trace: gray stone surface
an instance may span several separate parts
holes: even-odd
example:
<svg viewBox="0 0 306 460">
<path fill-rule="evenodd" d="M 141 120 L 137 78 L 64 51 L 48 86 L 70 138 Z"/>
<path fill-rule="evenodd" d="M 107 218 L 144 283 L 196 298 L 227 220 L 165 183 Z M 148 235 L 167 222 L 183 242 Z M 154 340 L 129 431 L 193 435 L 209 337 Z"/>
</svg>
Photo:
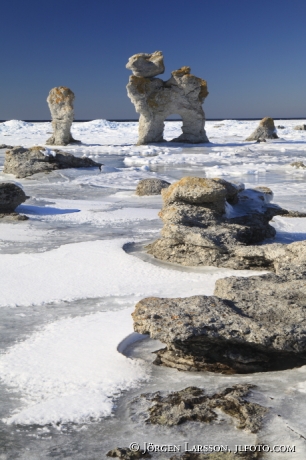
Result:
<svg viewBox="0 0 306 460">
<path fill-rule="evenodd" d="M 298 125 L 294 127 L 294 130 L 306 130 L 306 124 L 300 124 L 302 125 Z"/>
<path fill-rule="evenodd" d="M 75 96 L 73 92 L 69 88 L 62 86 L 56 87 L 50 90 L 47 100 L 52 119 L 53 134 L 46 142 L 47 145 L 66 145 L 73 142 L 78 142 L 73 139 L 70 131 L 74 117 L 74 110 L 73 103 Z"/>
<path fill-rule="evenodd" d="M 137 451 L 133 451 L 129 448 L 121 448 L 117 447 L 106 454 L 107 457 L 116 458 L 118 458 L 124 460 L 134 460 L 144 458 L 151 458 L 151 456 L 147 451 L 144 455 L 141 450 Z"/>
<path fill-rule="evenodd" d="M 204 127 L 205 121 L 205 115 L 202 106 L 204 100 L 208 94 L 206 81 L 191 74 L 189 66 L 173 71 L 170 80 L 164 81 L 158 78 L 152 78 L 151 66 L 153 70 L 152 58 L 147 59 L 141 56 L 150 56 L 152 55 L 134 55 L 128 62 L 127 67 L 133 70 L 134 75 L 130 77 L 127 87 L 128 96 L 135 106 L 136 112 L 140 113 L 139 122 L 139 133 L 138 144 L 145 144 L 165 141 L 163 138 L 164 120 L 171 114 L 179 114 L 183 119 L 182 133 L 179 137 L 172 140 L 176 142 L 197 143 L 203 143 L 208 142 Z M 158 63 L 162 62 L 162 54 L 158 54 Z M 140 67 L 140 71 L 135 68 L 136 62 Z M 149 74 L 150 77 L 144 77 Z M 158 69 L 159 65 L 155 67 Z"/>
<path fill-rule="evenodd" d="M 166 181 L 160 179 L 156 179 L 152 178 L 154 179 L 144 179 L 139 181 L 136 190 L 135 194 L 139 196 L 152 195 L 160 195 L 162 190 L 169 187 L 170 183 Z"/>
<path fill-rule="evenodd" d="M 151 54 L 144 53 L 140 53 L 136 54 L 129 58 L 127 65 L 126 63 L 126 68 L 132 71 L 134 76 L 148 78 L 157 76 L 158 75 L 164 73 L 165 69 L 163 59 L 163 55 L 161 51 L 157 51 Z"/>
<path fill-rule="evenodd" d="M 0 183 L 0 213 L 8 213 L 13 212 L 16 208 L 18 206 L 22 203 L 28 198 L 24 192 L 21 187 L 13 183 L 7 182 L 3 182 L 5 183 Z"/>
<path fill-rule="evenodd" d="M 264 415 L 269 411 L 265 408 L 258 404 L 250 402 L 245 399 L 254 385 L 242 384 L 230 387 L 211 395 L 207 395 L 203 389 L 196 387 L 190 387 L 164 395 L 163 393 L 159 392 L 144 394 L 134 400 L 133 405 L 143 407 L 143 401 L 139 405 L 140 400 L 146 400 L 148 408 L 145 411 L 147 418 L 145 422 L 151 424 L 155 424 L 169 426 L 175 426 L 191 421 L 213 423 L 218 421 L 218 416 L 215 409 L 219 409 L 234 418 L 237 429 L 242 429 L 248 432 L 255 433 L 260 429 Z"/>
<path fill-rule="evenodd" d="M 243 373 L 279 370 L 306 365 L 306 242 L 298 242 L 281 249 L 274 261 L 275 273 L 249 277 L 231 277 L 217 280 L 215 288 L 214 296 L 195 296 L 187 298 L 166 299 L 153 297 L 144 299 L 137 304 L 133 315 L 135 331 L 144 334 L 149 334 L 151 338 L 157 339 L 166 344 L 166 348 L 158 351 L 155 363 L 177 368 L 181 370 L 198 371 L 206 370 L 224 373 Z"/>
<path fill-rule="evenodd" d="M 269 139 L 274 139 L 278 138 L 276 131 L 276 130 L 273 119 L 269 117 L 265 117 L 260 121 L 259 125 L 256 129 L 246 140 L 247 141 L 253 141 Z"/>
<path fill-rule="evenodd" d="M 69 153 L 55 149 L 53 150 L 38 146 L 27 148 L 17 146 L 12 149 L 6 151 L 5 158 L 4 168 L 3 172 L 9 174 L 13 174 L 18 178 L 22 178 L 30 176 L 36 173 L 47 173 L 59 169 L 90 167 L 97 167 L 101 168 L 102 165 L 88 158 L 79 158 Z"/>
<path fill-rule="evenodd" d="M 0 149 L 12 149 L 13 147 L 13 146 L 5 144 L 0 144 Z"/>
<path fill-rule="evenodd" d="M 301 161 L 297 161 L 292 163 L 289 165 L 296 168 L 299 168 L 306 169 L 306 165 Z"/>
<path fill-rule="evenodd" d="M 245 190 L 243 184 L 233 184 L 221 179 L 206 179 L 191 177 L 186 177 L 162 191 L 163 207 L 159 214 L 164 224 L 161 234 L 161 238 L 147 246 L 147 252 L 159 259 L 188 266 L 209 265 L 239 269 L 250 268 L 253 261 L 253 268 L 266 268 L 267 265 L 257 265 L 265 259 L 252 257 L 253 245 L 275 236 L 275 230 L 269 223 L 275 215 L 289 215 L 302 218 L 303 213 L 291 213 L 270 202 L 274 193 L 267 187 L 261 187 Z M 252 246 L 244 252 L 244 258 L 237 254 L 237 250 L 246 246 Z"/>
</svg>

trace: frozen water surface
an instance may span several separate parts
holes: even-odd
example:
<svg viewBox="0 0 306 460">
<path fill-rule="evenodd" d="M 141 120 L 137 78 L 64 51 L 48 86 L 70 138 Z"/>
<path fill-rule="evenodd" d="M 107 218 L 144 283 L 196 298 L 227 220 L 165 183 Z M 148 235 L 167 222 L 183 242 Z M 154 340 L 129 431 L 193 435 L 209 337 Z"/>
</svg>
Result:
<svg viewBox="0 0 306 460">
<path fill-rule="evenodd" d="M 226 445 L 262 443 L 296 445 L 296 454 L 278 454 L 278 458 L 304 459 L 306 454 L 305 417 L 306 367 L 275 373 L 229 376 L 206 373 L 187 373 L 152 365 L 154 353 L 162 344 L 133 333 L 130 314 L 137 300 L 152 295 L 170 297 L 213 293 L 215 280 L 232 274 L 247 276 L 254 273 L 212 268 L 194 269 L 160 262 L 145 254 L 143 246 L 157 237 L 162 226 L 158 214 L 161 204 L 161 196 L 137 197 L 134 193 L 138 181 L 143 178 L 158 177 L 172 182 L 184 176 L 219 177 L 253 186 L 266 185 L 273 189 L 275 202 L 289 209 L 306 210 L 306 170 L 289 166 L 294 161 L 306 161 L 306 132 L 292 130 L 302 120 L 283 120 L 275 122 L 286 127 L 278 132 L 280 139 L 263 143 L 244 142 L 245 138 L 254 130 L 259 122 L 226 120 L 206 123 L 210 144 L 190 145 L 167 143 L 136 147 L 138 124 L 95 120 L 91 122 L 73 124 L 72 135 L 83 143 L 62 148 L 78 156 L 85 155 L 104 164 L 102 173 L 97 169 L 64 170 L 20 180 L 3 173 L 4 149 L 0 150 L 1 181 L 16 181 L 31 198 L 17 209 L 31 218 L 26 222 L 0 223 L 0 348 L 0 459 L 102 459 L 109 448 L 128 446 L 131 442 L 163 444 L 221 444 Z M 215 425 L 192 423 L 173 428 L 146 425 L 131 402 L 138 395 L 145 392 L 177 390 L 192 385 L 203 387 L 209 395 L 226 386 L 247 381 L 256 385 L 249 398 L 270 408 L 266 423 L 257 436 L 235 429 L 234 421 L 220 413 Z M 31 146 L 44 144 L 51 129 L 50 123 L 30 123 L 12 120 L 0 124 L 0 144 Z M 275 217 L 273 224 L 278 231 L 276 241 L 288 243 L 306 238 L 306 219 Z M 181 122 L 166 122 L 165 137 L 169 141 L 180 134 Z M 274 458 L 275 454 L 266 454 L 266 458 Z"/>
</svg>

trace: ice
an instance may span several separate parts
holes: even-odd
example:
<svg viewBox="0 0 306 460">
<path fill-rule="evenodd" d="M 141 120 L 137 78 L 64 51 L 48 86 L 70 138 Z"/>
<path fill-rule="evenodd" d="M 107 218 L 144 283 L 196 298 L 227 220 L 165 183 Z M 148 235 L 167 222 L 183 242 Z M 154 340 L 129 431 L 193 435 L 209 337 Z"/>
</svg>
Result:
<svg viewBox="0 0 306 460">
<path fill-rule="evenodd" d="M 206 130 L 211 143 L 196 145 L 171 143 L 137 146 L 138 122 L 93 121 L 72 123 L 72 136 L 82 142 L 60 148 L 77 156 L 87 156 L 104 164 L 102 172 L 95 168 L 62 170 L 18 180 L 29 198 L 17 211 L 28 216 L 28 221 L 0 224 L 0 346 L 0 448 L 11 458 L 43 460 L 51 456 L 80 460 L 86 458 L 103 458 L 106 450 L 131 442 L 180 443 L 186 440 L 197 443 L 209 439 L 214 443 L 232 444 L 257 442 L 295 444 L 298 452 L 291 458 L 305 459 L 305 409 L 306 367 L 277 373 L 255 374 L 251 376 L 224 376 L 207 373 L 187 373 L 152 365 L 154 351 L 164 345 L 133 333 L 131 314 L 137 301 L 148 296 L 174 297 L 213 293 L 215 281 L 221 277 L 236 275 L 250 276 L 261 272 L 242 272 L 213 268 L 189 268 L 161 262 L 147 255 L 143 247 L 157 237 L 163 224 L 157 215 L 163 203 L 160 196 L 137 197 L 134 193 L 139 180 L 158 177 L 172 183 L 184 176 L 221 177 L 234 182 L 244 182 L 247 188 L 266 184 L 274 193 L 273 202 L 287 208 L 306 212 L 306 170 L 289 166 L 294 161 L 306 161 L 306 132 L 292 129 L 306 120 L 276 120 L 286 128 L 278 131 L 280 139 L 261 143 L 246 142 L 245 138 L 257 127 L 258 121 L 223 120 L 206 122 Z M 250 398 L 270 408 L 269 418 L 258 437 L 242 432 L 221 417 L 216 426 L 196 423 L 175 428 L 151 427 L 131 419 L 130 401 L 142 392 L 159 390 L 166 391 L 197 385 L 210 392 L 238 382 L 252 382 L 258 386 Z M 12 120 L 0 124 L 0 144 L 29 146 L 38 145 L 49 154 L 53 152 L 45 143 L 52 131 L 51 122 L 34 123 Z M 275 242 L 287 243 L 306 239 L 306 219 L 276 216 L 271 224 L 278 230 Z M 167 121 L 165 125 L 165 139 L 170 140 L 181 135 L 181 122 Z M 15 176 L 2 173 L 5 153 L 5 148 L 0 153 L 1 181 L 15 181 Z M 228 206 L 228 215 L 246 210 Z"/>
<path fill-rule="evenodd" d="M 123 250 L 123 246 L 131 241 L 120 239 L 113 239 L 67 244 L 56 249 L 40 253 L 1 254 L 0 277 L 2 284 L 0 295 L 0 306 L 15 306 L 32 305 L 62 300 L 69 301 L 76 299 L 111 296 L 133 295 L 137 301 L 146 296 L 162 296 L 169 297 L 197 295 L 203 293 L 212 295 L 216 279 L 232 274 L 232 270 L 214 271 L 207 273 L 187 273 L 172 269 L 167 269 L 150 264 L 128 254 Z M 242 275 L 248 275 L 248 271 L 240 271 Z"/>
<path fill-rule="evenodd" d="M 69 318 L 50 324 L 42 331 L 33 335 L 23 342 L 11 348 L 7 354 L 0 359 L 0 371 L 3 381 L 23 393 L 23 408 L 6 419 L 6 423 L 29 425 L 33 424 L 44 425 L 50 423 L 54 424 L 72 422 L 79 423 L 96 420 L 111 414 L 113 407 L 113 398 L 119 395 L 121 391 L 131 388 L 149 377 L 149 371 L 141 360 L 127 358 L 117 351 L 118 342 L 132 331 L 131 309 L 122 311 L 98 313 L 79 318 Z"/>
</svg>

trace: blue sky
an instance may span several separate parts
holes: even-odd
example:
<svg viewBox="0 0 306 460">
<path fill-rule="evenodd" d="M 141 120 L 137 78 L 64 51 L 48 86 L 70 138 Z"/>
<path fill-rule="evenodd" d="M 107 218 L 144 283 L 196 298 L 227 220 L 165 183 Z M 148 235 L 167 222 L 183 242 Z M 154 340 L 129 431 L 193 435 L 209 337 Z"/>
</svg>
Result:
<svg viewBox="0 0 306 460">
<path fill-rule="evenodd" d="M 7 0 L 2 3 L 0 32 L 1 58 L 0 119 L 49 119 L 50 115 L 46 101 L 49 90 L 53 87 L 62 85 L 70 87 L 75 93 L 75 119 L 88 119 L 103 118 L 112 119 L 139 118 L 127 96 L 125 87 L 131 73 L 125 67 L 129 57 L 135 53 L 163 51 L 166 70 L 161 78 L 168 79 L 172 71 L 184 65 L 189 65 L 193 74 L 207 80 L 209 93 L 204 105 L 206 118 L 306 117 L 306 39 L 306 0 L 125 0 L 89 0 L 85 1 L 67 0 Z"/>
</svg>

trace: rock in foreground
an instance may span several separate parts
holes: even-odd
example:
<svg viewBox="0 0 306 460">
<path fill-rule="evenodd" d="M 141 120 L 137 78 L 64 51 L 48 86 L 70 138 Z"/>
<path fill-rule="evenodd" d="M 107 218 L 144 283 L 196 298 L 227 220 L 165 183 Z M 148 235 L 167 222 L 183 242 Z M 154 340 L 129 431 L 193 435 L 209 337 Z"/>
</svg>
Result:
<svg viewBox="0 0 306 460">
<path fill-rule="evenodd" d="M 160 239 L 147 246 L 148 253 L 159 259 L 188 266 L 208 265 L 238 269 L 267 267 L 266 261 L 254 256 L 254 245 L 260 243 L 265 239 L 275 237 L 276 231 L 268 222 L 276 215 L 287 215 L 288 211 L 270 202 L 273 196 L 272 191 L 266 187 L 244 190 L 243 184 L 236 185 L 221 179 L 206 179 L 195 177 L 185 177 L 161 192 L 163 200 L 163 207 L 159 214 L 164 223 Z"/>
<path fill-rule="evenodd" d="M 205 453 L 186 453 L 182 455 L 176 455 L 170 458 L 170 460 L 238 460 L 258 460 L 263 457 L 261 452 L 255 452 L 248 451 L 244 452 L 216 452 L 207 454 Z"/>
<path fill-rule="evenodd" d="M 139 181 L 136 190 L 135 194 L 139 196 L 154 195 L 160 195 L 162 190 L 169 187 L 170 183 L 166 181 L 160 179 L 156 179 L 152 178 L 154 179 L 144 179 Z"/>
<path fill-rule="evenodd" d="M 51 150 L 43 147 L 37 146 L 30 148 L 26 148 L 18 146 L 8 151 L 7 149 L 5 159 L 4 168 L 3 172 L 9 174 L 13 174 L 18 178 L 24 178 L 37 173 L 46 173 L 60 169 L 89 167 L 97 167 L 101 168 L 102 165 L 88 158 L 79 158 L 67 152 L 56 150 Z"/>
<path fill-rule="evenodd" d="M 219 409 L 234 418 L 237 424 L 237 428 L 242 429 L 248 432 L 255 433 L 260 429 L 263 417 L 268 410 L 259 404 L 250 402 L 245 399 L 253 386 L 249 384 L 242 384 L 227 388 L 220 392 L 209 396 L 205 394 L 204 390 L 196 387 L 189 387 L 182 390 L 173 392 L 163 396 L 161 392 L 157 392 L 152 394 L 143 394 L 139 397 L 148 401 L 149 406 L 147 412 L 148 416 L 146 423 L 170 426 L 176 426 L 191 421 L 211 423 L 217 420 L 218 416 L 215 410 Z M 136 403 L 139 398 L 135 398 L 134 403 Z"/>
<path fill-rule="evenodd" d="M 134 451 L 129 448 L 119 448 L 119 447 L 109 451 L 106 455 L 107 457 L 123 459 L 121 460 L 135 460 L 143 458 L 151 458 L 151 455 L 147 452 L 143 454 L 144 453 L 140 450 L 138 451 Z"/>
<path fill-rule="evenodd" d="M 276 131 L 276 130 L 273 119 L 269 117 L 265 117 L 260 121 L 259 125 L 256 129 L 246 140 L 247 141 L 255 141 L 269 139 L 277 139 L 278 137 Z"/>
<path fill-rule="evenodd" d="M 144 334 L 149 334 L 151 338 L 157 339 L 166 344 L 166 348 L 158 351 L 155 363 L 190 371 L 200 371 L 205 370 L 223 373 L 244 373 L 282 370 L 306 365 L 306 244 L 302 244 L 298 250 L 297 264 L 287 263 L 285 257 L 281 258 L 276 267 L 277 274 L 272 273 L 254 277 L 230 277 L 216 281 L 215 296 L 195 296 L 187 298 L 164 299 L 160 298 L 148 298 L 141 301 L 136 305 L 133 315 L 135 331 Z"/>
</svg>

